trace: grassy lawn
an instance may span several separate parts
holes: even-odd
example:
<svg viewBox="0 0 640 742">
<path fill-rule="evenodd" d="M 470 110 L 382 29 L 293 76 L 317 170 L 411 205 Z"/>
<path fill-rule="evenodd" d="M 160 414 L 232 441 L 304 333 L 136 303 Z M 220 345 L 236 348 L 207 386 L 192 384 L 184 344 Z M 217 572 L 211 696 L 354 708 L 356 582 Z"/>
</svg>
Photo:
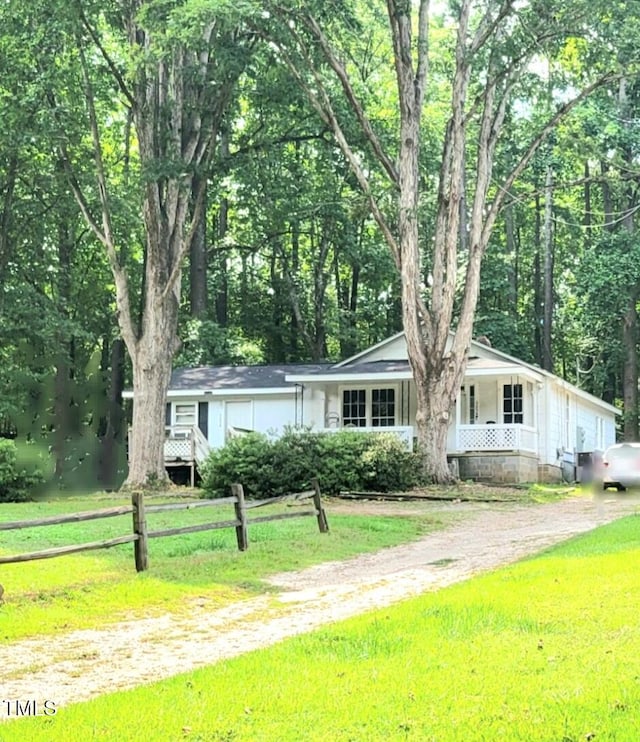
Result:
<svg viewBox="0 0 640 742">
<path fill-rule="evenodd" d="M 135 616 L 189 609 L 190 600 L 210 600 L 213 607 L 266 590 L 261 577 L 334 559 L 340 559 L 415 539 L 443 525 L 443 519 L 416 515 L 411 517 L 329 515 L 330 534 L 320 534 L 314 517 L 304 517 L 249 526 L 249 550 L 238 552 L 233 528 L 149 540 L 149 571 L 136 575 L 131 544 L 69 556 L 0 566 L 0 582 L 5 588 L 5 603 L 0 605 L 0 643 L 24 637 L 97 626 Z M 65 545 L 99 540 L 131 533 L 131 514 L 102 520 L 0 532 L 0 553 L 16 554 Z M 0 505 L 0 522 L 21 520 L 127 504 L 126 498 L 72 498 L 41 502 Z M 188 511 L 173 511 L 147 515 L 149 530 L 234 518 L 232 505 Z M 272 506 L 255 511 L 261 516 L 286 506 Z"/>
<path fill-rule="evenodd" d="M 631 516 L 508 568 L 280 644 L 274 647 L 132 691 L 113 694 L 60 710 L 55 717 L 21 720 L 0 726 L 0 739 L 6 742 L 17 740 L 189 740 L 193 742 L 368 742 L 372 740 L 513 741 L 582 742 L 586 740 L 628 742 L 640 739 L 640 632 L 638 625 L 640 517 Z"/>
</svg>

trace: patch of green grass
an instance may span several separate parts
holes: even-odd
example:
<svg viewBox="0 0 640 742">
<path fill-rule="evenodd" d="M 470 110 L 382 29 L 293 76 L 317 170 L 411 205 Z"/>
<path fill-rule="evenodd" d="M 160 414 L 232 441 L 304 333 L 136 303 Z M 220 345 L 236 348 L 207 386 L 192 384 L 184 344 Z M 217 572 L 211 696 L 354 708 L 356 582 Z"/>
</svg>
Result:
<svg viewBox="0 0 640 742">
<path fill-rule="evenodd" d="M 57 716 L 13 722 L 0 726 L 2 742 L 70 739 L 258 742 L 363 742 L 397 740 L 452 742 L 584 742 L 630 742 L 640 739 L 640 633 L 637 629 L 640 550 L 639 517 L 632 516 L 516 565 L 383 610 L 377 611 L 233 660 L 157 683 L 61 709 Z"/>
<path fill-rule="evenodd" d="M 534 483 L 527 488 L 527 495 L 530 501 L 540 503 L 556 502 L 568 497 L 579 496 L 583 494 L 580 488 L 574 485 L 564 484 L 548 484 Z"/>
<path fill-rule="evenodd" d="M 416 539 L 442 525 L 433 518 L 329 515 L 330 534 L 320 534 L 313 516 L 249 525 L 249 550 L 238 552 L 234 528 L 228 528 L 149 540 L 149 571 L 136 575 L 132 544 L 57 558 L 4 565 L 0 568 L 0 581 L 5 589 L 5 602 L 0 605 L 0 643 L 28 636 L 102 625 L 137 616 L 186 610 L 194 599 L 210 601 L 212 608 L 268 589 L 262 580 L 270 574 L 298 569 L 320 562 L 347 557 Z M 0 532 L 1 554 L 17 554 L 70 544 L 102 540 L 131 532 L 131 514 L 107 519 Z M 0 521 L 13 521 L 120 505 L 126 502 L 123 497 L 97 500 L 76 497 L 46 502 L 0 505 Z M 232 506 L 147 514 L 148 528 L 154 530 L 233 518 Z M 258 510 L 259 515 L 284 509 L 280 505 Z"/>
</svg>

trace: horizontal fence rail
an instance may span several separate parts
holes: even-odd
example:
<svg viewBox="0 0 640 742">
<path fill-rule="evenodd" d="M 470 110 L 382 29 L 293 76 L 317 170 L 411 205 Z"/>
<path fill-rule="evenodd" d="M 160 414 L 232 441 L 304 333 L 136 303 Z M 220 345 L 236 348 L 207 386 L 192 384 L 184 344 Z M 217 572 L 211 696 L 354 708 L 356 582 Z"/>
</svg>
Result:
<svg viewBox="0 0 640 742">
<path fill-rule="evenodd" d="M 91 511 L 53 516 L 26 521 L 17 521 L 0 523 L 0 531 L 19 530 L 27 528 L 57 525 L 68 523 L 79 522 L 125 515 L 134 511 L 134 505 L 128 505 Z M 134 534 L 98 541 L 60 547 L 56 547 L 39 551 L 17 555 L 5 556 L 0 555 L 0 564 L 6 564 L 52 558 L 79 552 L 107 548 L 135 541 L 138 537 Z"/>
<path fill-rule="evenodd" d="M 148 540 L 151 539 L 226 528 L 235 528 L 238 548 L 242 552 L 249 547 L 248 526 L 252 524 L 304 516 L 316 516 L 320 532 L 327 533 L 329 529 L 323 505 L 318 481 L 314 478 L 312 490 L 275 497 L 264 500 L 246 502 L 242 484 L 232 484 L 232 497 L 192 502 L 170 503 L 146 505 L 143 493 L 132 493 L 132 505 L 113 507 L 92 511 L 52 516 L 31 520 L 0 523 L 0 531 L 17 530 L 93 520 L 131 514 L 133 518 L 133 533 L 103 540 L 52 548 L 34 552 L 0 557 L 0 564 L 16 563 L 56 557 L 85 551 L 111 547 L 133 542 L 136 570 L 140 572 L 148 569 Z M 147 514 L 171 511 L 217 507 L 233 505 L 235 518 L 229 520 L 215 521 L 150 531 L 147 524 Z M 314 508 L 290 513 L 279 513 L 249 518 L 246 514 L 253 509 L 273 504 L 313 499 Z"/>
</svg>

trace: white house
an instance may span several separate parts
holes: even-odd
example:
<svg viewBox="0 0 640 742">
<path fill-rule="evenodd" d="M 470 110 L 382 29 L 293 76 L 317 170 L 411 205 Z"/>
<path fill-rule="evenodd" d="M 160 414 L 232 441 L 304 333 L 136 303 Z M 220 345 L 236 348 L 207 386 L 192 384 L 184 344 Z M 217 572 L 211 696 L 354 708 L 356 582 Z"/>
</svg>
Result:
<svg viewBox="0 0 640 742">
<path fill-rule="evenodd" d="M 167 432 L 166 456 L 169 464 L 198 460 L 198 444 L 217 448 L 238 431 L 253 430 L 276 435 L 286 426 L 310 426 L 314 429 L 333 431 L 346 427 L 363 431 L 394 432 L 412 446 L 414 436 L 416 396 L 403 333 L 399 333 L 338 364 L 296 364 L 283 366 L 207 367 L 179 369 L 173 372 L 167 399 Z M 543 370 L 481 343 L 473 340 L 463 385 L 451 413 L 447 454 L 457 465 L 461 478 L 497 482 L 520 482 L 559 480 L 563 473 L 573 479 L 580 452 L 602 450 L 615 441 L 616 408 Z"/>
</svg>

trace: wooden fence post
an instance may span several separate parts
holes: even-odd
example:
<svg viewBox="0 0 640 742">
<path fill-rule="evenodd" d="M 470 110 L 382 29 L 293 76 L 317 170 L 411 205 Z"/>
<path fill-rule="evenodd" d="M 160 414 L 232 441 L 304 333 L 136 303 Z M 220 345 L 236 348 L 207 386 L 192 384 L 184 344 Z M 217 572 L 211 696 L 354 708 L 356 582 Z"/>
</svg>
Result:
<svg viewBox="0 0 640 742">
<path fill-rule="evenodd" d="M 236 528 L 236 533 L 238 548 L 241 552 L 248 549 L 247 521 L 246 516 L 244 492 L 243 485 L 235 482 L 231 487 L 232 493 L 236 500 L 234 504 L 236 518 L 240 523 Z"/>
<path fill-rule="evenodd" d="M 319 529 L 321 533 L 325 533 L 329 532 L 329 528 L 325 513 L 321 499 L 321 492 L 318 479 L 313 477 L 312 484 L 314 491 L 313 499 L 314 501 Z"/>
<path fill-rule="evenodd" d="M 138 537 L 134 544 L 134 551 L 135 563 L 137 572 L 146 571 L 148 568 L 148 553 L 147 530 L 146 517 L 143 492 L 132 492 L 133 518 L 133 532 Z"/>
</svg>

